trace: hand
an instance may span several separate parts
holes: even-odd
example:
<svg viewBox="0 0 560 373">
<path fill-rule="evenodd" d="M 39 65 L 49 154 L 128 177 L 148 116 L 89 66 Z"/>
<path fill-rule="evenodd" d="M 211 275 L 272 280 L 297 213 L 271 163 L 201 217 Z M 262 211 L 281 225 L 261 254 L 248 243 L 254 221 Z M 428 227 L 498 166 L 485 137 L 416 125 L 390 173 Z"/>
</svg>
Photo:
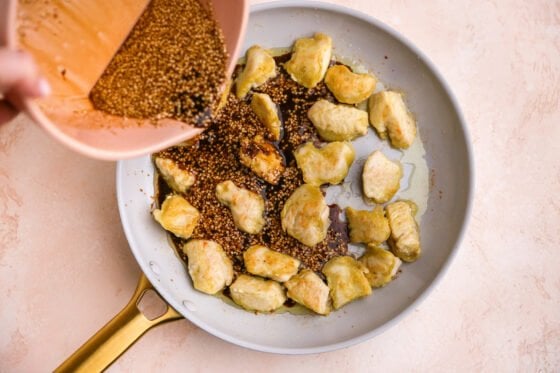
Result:
<svg viewBox="0 0 560 373">
<path fill-rule="evenodd" d="M 40 77 L 36 66 L 31 56 L 25 52 L 0 48 L 0 124 L 7 122 L 17 115 L 19 111 L 11 100 L 15 97 L 19 99 L 26 98 L 33 98 L 45 96 L 50 93 L 50 87 L 46 79 Z"/>
</svg>

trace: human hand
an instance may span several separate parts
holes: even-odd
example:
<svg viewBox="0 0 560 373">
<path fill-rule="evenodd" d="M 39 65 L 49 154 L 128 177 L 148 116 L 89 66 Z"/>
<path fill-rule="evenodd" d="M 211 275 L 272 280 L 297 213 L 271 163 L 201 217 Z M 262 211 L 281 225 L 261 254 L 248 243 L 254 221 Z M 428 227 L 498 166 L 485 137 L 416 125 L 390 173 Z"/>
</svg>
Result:
<svg viewBox="0 0 560 373">
<path fill-rule="evenodd" d="M 19 110 L 15 105 L 13 101 L 15 97 L 20 98 L 33 98 L 45 96 L 50 93 L 50 87 L 46 79 L 39 76 L 38 70 L 31 56 L 26 52 L 10 50 L 5 48 L 0 48 L 0 125 L 10 120 L 18 114 Z"/>
</svg>

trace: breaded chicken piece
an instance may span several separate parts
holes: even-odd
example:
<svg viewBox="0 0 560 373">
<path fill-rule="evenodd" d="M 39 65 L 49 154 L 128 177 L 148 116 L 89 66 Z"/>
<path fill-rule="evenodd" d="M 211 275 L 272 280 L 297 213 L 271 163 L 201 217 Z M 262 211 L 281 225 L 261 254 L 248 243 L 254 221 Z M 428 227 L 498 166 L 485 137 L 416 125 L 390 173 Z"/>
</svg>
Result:
<svg viewBox="0 0 560 373">
<path fill-rule="evenodd" d="M 265 225 L 264 212 L 265 205 L 262 196 L 251 191 L 236 186 L 232 181 L 228 180 L 221 183 L 216 186 L 216 195 L 220 203 L 230 208 L 235 225 L 241 230 L 250 234 L 256 234 L 260 232 Z"/>
<path fill-rule="evenodd" d="M 185 193 L 194 183 L 196 179 L 194 174 L 186 170 L 180 168 L 176 162 L 172 160 L 159 157 L 155 157 L 154 162 L 161 176 L 171 189 L 179 193 Z"/>
<path fill-rule="evenodd" d="M 400 188 L 400 180 L 403 175 L 402 168 L 399 161 L 391 161 L 380 151 L 374 151 L 367 159 L 365 163 L 362 175 L 363 187 L 363 191 L 366 197 L 370 198 L 377 203 L 384 203 L 390 200 Z"/>
<path fill-rule="evenodd" d="M 416 205 L 410 201 L 397 201 L 386 206 L 386 211 L 391 229 L 391 236 L 388 242 L 393 253 L 402 260 L 406 262 L 412 262 L 418 259 L 421 253 L 420 240 L 418 226 L 414 218 L 414 214 L 416 210 Z"/>
<path fill-rule="evenodd" d="M 394 255 L 390 251 L 374 246 L 376 245 L 369 245 L 365 253 L 359 260 L 370 272 L 365 274 L 371 286 L 375 288 L 382 287 L 394 279 L 402 263 L 401 260 Z"/>
<path fill-rule="evenodd" d="M 188 270 L 195 289 L 208 294 L 215 294 L 231 283 L 233 278 L 233 267 L 231 262 L 220 245 L 214 241 L 194 239 L 188 241 L 182 248 L 184 253 L 188 258 Z"/>
<path fill-rule="evenodd" d="M 260 245 L 253 245 L 246 250 L 243 254 L 244 262 L 246 268 L 249 273 L 274 280 L 280 282 L 285 282 L 298 272 L 300 261 L 288 255 L 271 250 L 264 246 Z"/>
<path fill-rule="evenodd" d="M 241 163 L 252 170 L 255 174 L 266 181 L 271 184 L 276 185 L 280 179 L 285 169 L 284 160 L 280 152 L 274 145 L 266 141 L 262 136 L 258 135 L 252 140 L 242 139 L 240 143 L 240 150 L 239 154 Z"/>
<path fill-rule="evenodd" d="M 331 310 L 331 304 L 329 296 L 330 289 L 316 273 L 308 269 L 304 269 L 284 284 L 287 289 L 287 297 L 317 313 L 323 315 L 328 315 Z"/>
<path fill-rule="evenodd" d="M 162 204 L 160 209 L 155 209 L 153 212 L 154 219 L 166 230 L 181 238 L 187 239 L 191 236 L 193 231 L 198 223 L 200 216 L 199 211 L 180 195 L 168 195 Z"/>
<path fill-rule="evenodd" d="M 260 93 L 254 93 L 251 102 L 251 107 L 259 119 L 266 127 L 270 136 L 273 141 L 279 141 L 281 134 L 281 122 L 278 115 L 277 107 L 268 94 Z"/>
<path fill-rule="evenodd" d="M 348 256 L 340 256 L 333 258 L 326 263 L 322 270 L 323 274 L 326 276 L 334 308 L 337 309 L 354 300 L 372 293 L 371 287 L 365 275 L 369 272 L 364 265 L 353 258 Z"/>
<path fill-rule="evenodd" d="M 282 306 L 286 300 L 283 288 L 279 283 L 269 280 L 265 280 L 257 277 L 241 274 L 229 288 L 231 296 L 234 302 L 247 310 L 263 312 L 271 312 Z"/>
<path fill-rule="evenodd" d="M 293 80 L 307 88 L 314 88 L 324 77 L 331 59 L 332 49 L 332 39 L 328 36 L 322 33 L 317 33 L 311 38 L 303 38 L 297 39 L 294 45 L 292 55 L 290 60 L 284 64 L 284 68 L 290 75 Z"/>
<path fill-rule="evenodd" d="M 248 92 L 252 89 L 260 86 L 270 79 L 275 77 L 277 74 L 275 60 L 268 52 L 258 45 L 254 45 L 246 52 L 246 63 L 242 71 L 238 76 L 236 80 L 236 95 L 238 99 L 244 99 Z"/>
<path fill-rule="evenodd" d="M 325 83 L 338 101 L 342 103 L 351 104 L 357 104 L 369 98 L 375 89 L 377 81 L 376 77 L 371 74 L 361 74 L 353 73 L 347 66 L 341 65 L 336 65 L 328 68 L 325 78 Z"/>
<path fill-rule="evenodd" d="M 378 244 L 387 240 L 390 235 L 390 228 L 382 206 L 378 205 L 372 211 L 362 210 L 356 210 L 350 207 L 346 208 L 346 215 L 348 222 L 350 241 L 353 243 L 373 243 Z"/>
<path fill-rule="evenodd" d="M 337 105 L 323 99 L 319 99 L 308 111 L 308 117 L 313 124 L 320 136 L 327 141 L 347 141 L 352 140 L 367 133 L 368 125 L 367 112 L 348 105 Z"/>
<path fill-rule="evenodd" d="M 408 148 L 412 143 L 416 136 L 416 124 L 414 119 L 408 110 L 401 94 L 393 91 L 383 91 L 375 94 L 370 97 L 368 105 L 369 107 L 369 123 L 374 127 L 381 138 L 384 139 L 389 136 L 392 145 L 397 148 Z"/>
<path fill-rule="evenodd" d="M 329 208 L 326 203 L 322 192 L 318 187 L 307 184 L 303 184 L 295 190 L 285 203 L 281 212 L 281 219 L 282 229 L 295 239 L 307 246 L 312 247 L 326 238 L 328 228 L 330 224 L 329 213 Z"/>
<path fill-rule="evenodd" d="M 294 153 L 298 167 L 302 172 L 304 181 L 309 184 L 319 186 L 326 183 L 335 184 L 341 183 L 347 175 L 351 165 L 353 163 L 355 156 L 354 148 L 350 142 L 332 142 L 320 148 L 316 148 L 311 141 L 298 148 Z"/>
</svg>

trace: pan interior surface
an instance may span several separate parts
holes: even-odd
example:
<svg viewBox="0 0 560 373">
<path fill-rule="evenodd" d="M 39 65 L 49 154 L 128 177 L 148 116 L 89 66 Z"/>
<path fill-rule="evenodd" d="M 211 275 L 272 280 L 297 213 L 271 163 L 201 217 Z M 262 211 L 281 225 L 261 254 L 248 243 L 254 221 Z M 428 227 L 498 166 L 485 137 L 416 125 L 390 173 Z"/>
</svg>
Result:
<svg viewBox="0 0 560 373">
<path fill-rule="evenodd" d="M 393 31 L 377 21 L 360 13 L 337 6 L 315 2 L 293 1 L 264 4 L 252 8 L 243 52 L 252 45 L 258 44 L 266 48 L 290 46 L 295 39 L 321 31 L 332 37 L 335 55 L 349 58 L 370 69 L 388 87 L 404 91 L 410 109 L 417 118 L 418 127 L 426 152 L 426 159 L 431 175 L 427 209 L 421 221 L 420 231 L 423 255 L 414 265 L 405 265 L 399 277 L 385 288 L 375 290 L 373 295 L 353 303 L 327 317 L 289 314 L 257 315 L 232 307 L 221 300 L 201 293 L 193 289 L 184 265 L 169 245 L 165 233 L 150 216 L 150 207 L 153 202 L 153 168 L 149 156 L 119 162 L 117 169 L 117 192 L 122 223 L 132 250 L 143 271 L 158 291 L 175 309 L 201 328 L 227 341 L 256 350 L 288 354 L 316 353 L 343 348 L 370 338 L 396 322 L 421 301 L 441 277 L 457 250 L 470 210 L 472 187 L 472 164 L 468 136 L 459 110 L 446 84 L 430 62 L 414 47 Z"/>
</svg>

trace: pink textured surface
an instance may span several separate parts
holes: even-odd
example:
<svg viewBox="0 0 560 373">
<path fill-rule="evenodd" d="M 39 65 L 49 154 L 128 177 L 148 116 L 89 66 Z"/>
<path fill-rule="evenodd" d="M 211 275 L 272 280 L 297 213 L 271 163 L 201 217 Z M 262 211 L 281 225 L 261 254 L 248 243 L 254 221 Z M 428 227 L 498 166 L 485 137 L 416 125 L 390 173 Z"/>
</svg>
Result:
<svg viewBox="0 0 560 373">
<path fill-rule="evenodd" d="M 431 2 L 425 1 L 336 1 L 372 15 L 403 33 L 430 57 L 450 83 L 463 108 L 472 135 L 477 175 L 477 186 L 473 218 L 459 254 L 446 277 L 430 297 L 404 321 L 373 340 L 348 349 L 327 354 L 298 357 L 278 356 L 250 351 L 220 341 L 183 320 L 159 327 L 149 332 L 111 367 L 109 371 L 288 371 L 292 370 L 365 371 L 375 368 L 386 371 L 474 371 L 559 371 L 560 365 L 560 204 L 557 198 L 560 187 L 560 6 L 554 1 Z M 114 189 L 114 164 L 85 159 L 61 147 L 22 116 L 0 128 L 0 371 L 30 372 L 52 370 L 120 309 L 133 291 L 139 272 L 120 227 Z"/>
</svg>

